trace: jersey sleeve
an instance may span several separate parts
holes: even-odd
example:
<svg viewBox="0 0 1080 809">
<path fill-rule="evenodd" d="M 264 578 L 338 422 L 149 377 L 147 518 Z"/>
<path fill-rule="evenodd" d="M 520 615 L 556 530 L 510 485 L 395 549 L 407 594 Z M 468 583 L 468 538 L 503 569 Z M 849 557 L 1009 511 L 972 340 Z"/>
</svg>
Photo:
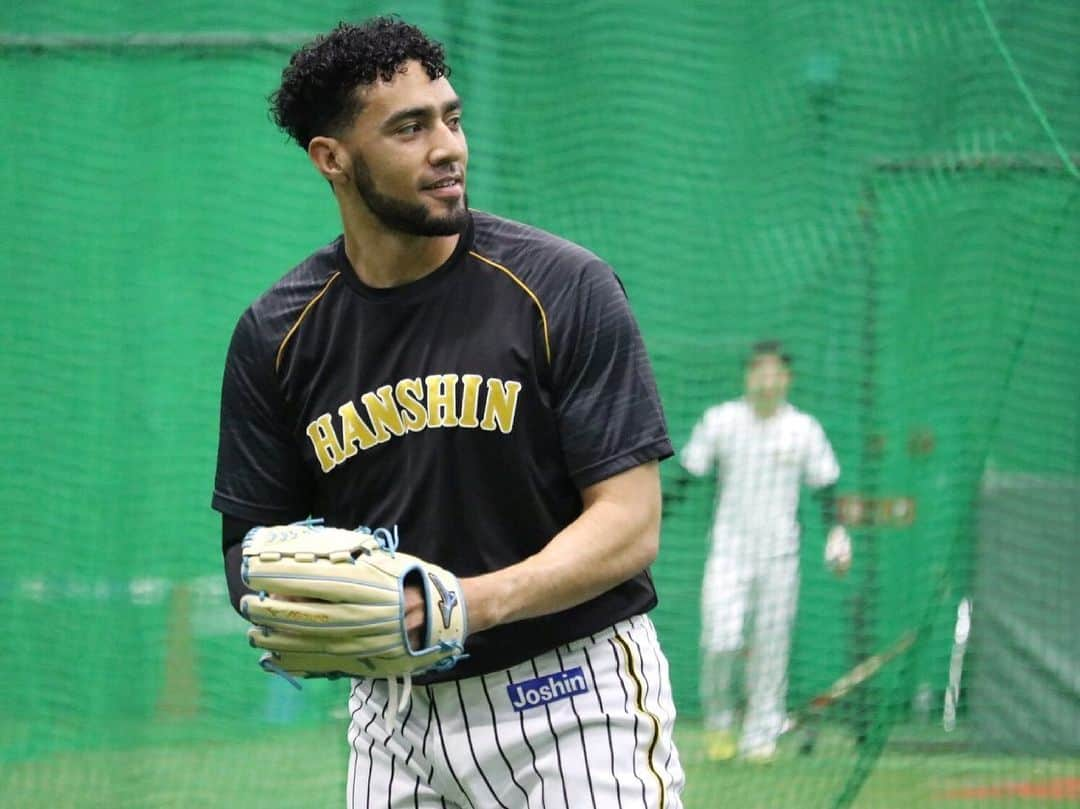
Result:
<svg viewBox="0 0 1080 809">
<path fill-rule="evenodd" d="M 835 483 L 839 477 L 840 471 L 838 461 L 821 425 L 814 419 L 810 417 L 806 449 L 803 460 L 803 477 L 807 485 L 813 488 L 818 488 Z"/>
<path fill-rule="evenodd" d="M 287 422 L 285 403 L 274 372 L 273 358 L 260 348 L 254 315 L 248 310 L 237 325 L 228 351 L 222 387 L 217 468 L 212 506 L 224 514 L 264 524 L 285 523 L 308 516 L 310 507 L 310 480 Z"/>
<path fill-rule="evenodd" d="M 705 476 L 711 471 L 718 456 L 718 437 L 716 429 L 716 419 L 711 417 L 713 411 L 706 411 L 693 428 L 690 439 L 680 452 L 679 461 L 682 466 L 693 475 L 699 477 Z"/>
<path fill-rule="evenodd" d="M 566 295 L 552 318 L 552 372 L 555 407 L 564 454 L 572 480 L 580 489 L 652 460 L 667 458 L 673 454 L 657 388 L 645 346 L 621 284 L 610 267 L 595 259 L 584 268 L 577 289 Z"/>
</svg>

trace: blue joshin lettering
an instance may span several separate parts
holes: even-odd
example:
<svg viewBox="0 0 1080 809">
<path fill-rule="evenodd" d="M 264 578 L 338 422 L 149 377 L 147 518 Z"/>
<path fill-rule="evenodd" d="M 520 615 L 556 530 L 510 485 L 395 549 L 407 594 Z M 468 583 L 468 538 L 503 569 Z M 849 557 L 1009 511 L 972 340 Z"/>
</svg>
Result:
<svg viewBox="0 0 1080 809">
<path fill-rule="evenodd" d="M 554 674 L 507 685 L 507 691 L 510 702 L 515 711 L 519 712 L 588 692 L 589 688 L 581 667 L 575 667 Z"/>
</svg>

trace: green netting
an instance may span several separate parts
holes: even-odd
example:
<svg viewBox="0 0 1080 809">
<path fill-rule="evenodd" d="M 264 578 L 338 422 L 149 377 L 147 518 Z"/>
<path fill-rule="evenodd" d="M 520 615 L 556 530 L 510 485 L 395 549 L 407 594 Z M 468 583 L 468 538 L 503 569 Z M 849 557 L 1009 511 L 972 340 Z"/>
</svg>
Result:
<svg viewBox="0 0 1080 809">
<path fill-rule="evenodd" d="M 300 695 L 257 669 L 223 591 L 216 516 L 209 510 L 221 365 L 234 318 L 273 279 L 339 230 L 333 202 L 300 153 L 266 122 L 265 103 L 293 44 L 342 20 L 395 10 L 447 43 L 471 138 L 471 203 L 570 236 L 610 260 L 624 279 L 653 356 L 674 439 L 680 447 L 705 406 L 740 394 L 742 354 L 759 337 L 783 338 L 796 358 L 793 401 L 823 422 L 842 464 L 841 493 L 873 501 L 911 499 L 915 520 L 854 527 L 857 565 L 843 582 L 823 571 L 821 519 L 803 498 L 802 588 L 789 673 L 793 711 L 864 659 L 912 632 L 916 642 L 814 723 L 785 737 L 770 767 L 705 761 L 698 698 L 698 604 L 713 490 L 701 484 L 667 520 L 655 574 L 663 603 L 654 615 L 671 660 L 689 807 L 1061 807 L 1080 803 L 1080 604 L 1076 591 L 1080 445 L 1080 106 L 1080 6 L 1073 0 L 650 2 L 385 3 L 75 0 L 9 4 L 0 10 L 0 218 L 4 222 L 0 506 L 6 518 L 5 563 L 0 573 L 0 626 L 9 640 L 0 695 L 0 794 L 5 807 L 341 806 L 345 761 L 343 685 L 311 683 Z M 958 605 L 965 596 L 975 605 L 954 730 L 941 727 Z"/>
</svg>

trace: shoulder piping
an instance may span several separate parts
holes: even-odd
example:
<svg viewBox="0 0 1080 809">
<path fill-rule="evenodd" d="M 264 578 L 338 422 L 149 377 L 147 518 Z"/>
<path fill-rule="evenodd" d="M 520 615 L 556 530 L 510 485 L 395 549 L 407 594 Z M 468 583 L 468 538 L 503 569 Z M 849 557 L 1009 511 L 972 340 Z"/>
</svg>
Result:
<svg viewBox="0 0 1080 809">
<path fill-rule="evenodd" d="M 339 270 L 332 274 L 327 282 L 315 296 L 309 301 L 301 312 L 299 316 L 282 340 L 278 349 L 275 362 L 275 372 L 279 371 L 285 349 L 302 322 L 313 308 L 326 293 L 330 287 L 338 278 L 341 274 Z"/>
<path fill-rule="evenodd" d="M 551 360 L 551 351 L 547 317 L 543 306 L 534 292 L 512 271 L 506 267 L 470 249 L 470 255 L 502 272 L 512 279 L 532 300 L 538 309 L 541 319 L 543 329 L 546 358 L 550 366 Z"/>
</svg>

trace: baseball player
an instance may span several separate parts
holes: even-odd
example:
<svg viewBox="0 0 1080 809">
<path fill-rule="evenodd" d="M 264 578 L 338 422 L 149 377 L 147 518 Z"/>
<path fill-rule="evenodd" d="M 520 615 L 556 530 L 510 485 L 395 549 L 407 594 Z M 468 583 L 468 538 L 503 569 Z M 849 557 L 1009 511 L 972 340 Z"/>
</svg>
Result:
<svg viewBox="0 0 1080 809">
<path fill-rule="evenodd" d="M 795 519 L 801 483 L 819 490 L 827 525 L 833 524 L 833 488 L 841 470 L 820 423 L 785 401 L 791 380 L 791 360 L 777 341 L 765 341 L 754 345 L 746 365 L 745 397 L 708 408 L 697 423 L 679 458 L 682 468 L 692 476 L 703 477 L 716 468 L 719 491 L 712 532 L 712 546 L 703 581 L 701 694 L 707 734 L 707 755 L 715 761 L 741 756 L 756 763 L 772 761 L 786 718 L 786 679 L 791 629 L 797 603 L 799 527 Z M 746 677 L 747 691 L 746 709 L 740 737 L 736 740 L 732 684 L 736 657 L 751 619 Z M 826 564 L 841 576 L 851 565 L 851 540 L 842 525 L 831 526 L 826 545 Z M 665 494 L 665 506 L 683 498 L 688 477 L 682 473 Z"/>
<path fill-rule="evenodd" d="M 606 264 L 582 248 L 537 229 L 468 208 L 467 151 L 461 102 L 448 79 L 442 46 L 395 17 L 341 25 L 300 49 L 285 68 L 271 107 L 276 121 L 305 152 L 334 195 L 344 234 L 297 265 L 243 312 L 228 349 L 221 404 L 219 456 L 213 503 L 223 516 L 223 554 L 233 604 L 250 618 L 261 603 L 278 605 L 283 626 L 319 607 L 307 601 L 293 611 L 244 583 L 254 583 L 246 537 L 313 516 L 329 527 L 362 531 L 438 569 L 429 581 L 402 576 L 402 609 L 410 649 L 442 619 L 464 628 L 464 658 L 411 677 L 355 677 L 350 696 L 348 807 L 678 807 L 684 777 L 671 735 L 675 714 L 666 662 L 647 614 L 658 600 L 648 570 L 657 552 L 661 508 L 658 462 L 673 453 L 644 345 L 619 280 Z M 269 648 L 269 628 L 252 629 L 253 643 Z M 278 633 L 280 642 L 304 642 L 305 634 Z M 349 550 L 329 550 L 329 558 L 349 561 Z M 270 655 L 285 670 L 287 653 Z"/>
</svg>

